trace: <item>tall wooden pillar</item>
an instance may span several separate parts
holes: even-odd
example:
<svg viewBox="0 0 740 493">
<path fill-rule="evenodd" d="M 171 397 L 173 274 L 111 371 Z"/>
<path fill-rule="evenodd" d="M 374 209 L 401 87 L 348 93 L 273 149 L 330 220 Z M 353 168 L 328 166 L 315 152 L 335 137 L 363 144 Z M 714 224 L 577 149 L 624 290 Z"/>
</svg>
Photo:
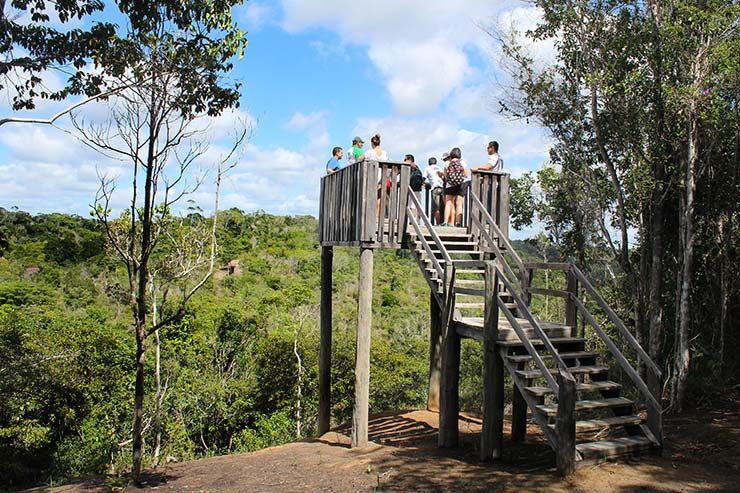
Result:
<svg viewBox="0 0 740 493">
<path fill-rule="evenodd" d="M 332 280 L 333 246 L 323 246 L 321 257 L 321 293 L 320 316 L 320 339 L 319 362 L 319 402 L 317 432 L 320 437 L 329 430 L 331 417 L 331 362 L 332 340 Z"/>
<path fill-rule="evenodd" d="M 368 442 L 369 387 L 372 308 L 373 260 L 374 254 L 373 249 L 362 246 L 360 257 L 359 291 L 358 300 L 358 319 L 356 343 L 355 382 L 355 398 L 353 414 L 353 423 L 351 445 L 353 449 L 367 446 Z"/>
<path fill-rule="evenodd" d="M 440 388 L 442 368 L 442 357 L 444 336 L 443 329 L 442 311 L 434 294 L 430 290 L 430 336 L 429 361 L 430 359 L 428 390 L 428 401 L 427 408 L 431 411 L 439 411 L 440 401 Z"/>
<path fill-rule="evenodd" d="M 486 265 L 485 307 L 483 347 L 483 426 L 481 436 L 481 460 L 490 460 L 500 458 L 502 454 L 503 436 L 504 390 L 504 383 L 503 360 L 497 349 L 496 344 L 498 336 L 498 296 L 497 291 L 498 281 L 494 262 L 488 261 Z"/>
<path fill-rule="evenodd" d="M 459 384 L 461 339 L 454 327 L 447 325 L 446 334 L 443 345 L 443 359 L 439 419 L 439 430 L 438 445 L 443 448 L 452 448 L 458 446 L 459 434 Z"/>
</svg>

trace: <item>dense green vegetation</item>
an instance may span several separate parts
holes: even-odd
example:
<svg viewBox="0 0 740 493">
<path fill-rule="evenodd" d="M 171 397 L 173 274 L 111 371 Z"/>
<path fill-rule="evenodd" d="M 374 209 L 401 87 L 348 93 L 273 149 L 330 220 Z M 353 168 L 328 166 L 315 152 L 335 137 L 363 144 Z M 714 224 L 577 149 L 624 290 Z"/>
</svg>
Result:
<svg viewBox="0 0 740 493">
<path fill-rule="evenodd" d="M 35 216 L 0 209 L 0 359 L 0 457 L 0 485 L 13 486 L 58 480 L 67 476 L 94 473 L 117 473 L 129 469 L 135 350 L 129 303 L 123 286 L 127 276 L 105 244 L 101 231 L 93 220 L 57 214 Z M 311 217 L 280 217 L 229 210 L 219 216 L 219 264 L 240 260 L 241 275 L 218 274 L 192 300 L 182 321 L 162 330 L 162 456 L 181 460 L 207 455 L 254 450 L 313 433 L 317 401 L 319 249 L 316 238 L 317 221 Z M 405 252 L 380 251 L 376 260 L 371 395 L 371 412 L 424 406 L 426 402 L 428 289 L 415 263 Z M 358 271 L 357 249 L 336 249 L 334 265 L 334 420 L 339 424 L 351 416 Z M 147 351 L 146 454 L 150 454 L 154 431 L 154 351 Z M 297 432 L 298 363 L 294 343 L 301 360 L 301 433 Z M 481 368 L 473 364 L 472 373 L 478 374 Z"/>
</svg>

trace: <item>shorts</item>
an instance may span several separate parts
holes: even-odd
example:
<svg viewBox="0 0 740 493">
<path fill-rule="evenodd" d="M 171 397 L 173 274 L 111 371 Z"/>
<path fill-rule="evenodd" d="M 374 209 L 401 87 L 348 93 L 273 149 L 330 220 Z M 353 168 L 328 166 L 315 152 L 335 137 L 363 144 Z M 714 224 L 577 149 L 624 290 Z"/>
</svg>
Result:
<svg viewBox="0 0 740 493">
<path fill-rule="evenodd" d="M 431 207 L 432 211 L 438 211 L 442 209 L 443 203 L 443 187 L 437 187 L 431 190 Z"/>
<path fill-rule="evenodd" d="M 445 188 L 445 195 L 459 196 L 463 196 L 465 195 L 464 186 L 464 182 L 463 184 Z"/>
</svg>

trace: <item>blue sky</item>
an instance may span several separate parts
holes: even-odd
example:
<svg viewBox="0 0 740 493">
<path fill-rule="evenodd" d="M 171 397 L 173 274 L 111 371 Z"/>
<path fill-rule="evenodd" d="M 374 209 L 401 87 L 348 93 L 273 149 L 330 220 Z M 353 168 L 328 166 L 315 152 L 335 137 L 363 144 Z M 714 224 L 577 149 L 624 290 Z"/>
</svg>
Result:
<svg viewBox="0 0 740 493">
<path fill-rule="evenodd" d="M 406 152 L 414 153 L 419 163 L 454 146 L 462 147 L 463 155 L 471 165 L 485 163 L 485 142 L 499 140 L 507 171 L 516 176 L 525 171 L 537 169 L 546 161 L 549 138 L 540 128 L 500 117 L 495 103 L 508 85 L 497 48 L 478 25 L 532 28 L 540 14 L 529 3 L 474 0 L 439 2 L 387 0 L 345 2 L 338 0 L 285 0 L 272 2 L 256 0 L 237 8 L 236 15 L 250 42 L 244 58 L 236 64 L 233 77 L 244 85 L 240 109 L 221 116 L 211 127 L 215 155 L 239 117 L 253 122 L 253 135 L 224 185 L 221 206 L 283 214 L 317 214 L 319 180 L 334 144 L 347 148 L 356 133 L 368 141 L 371 135 L 379 132 L 391 159 L 400 160 Z M 86 215 L 99 184 L 98 174 L 120 177 L 122 194 L 114 206 L 125 207 L 127 164 L 108 160 L 83 146 L 70 134 L 50 127 L 11 124 L 0 127 L 0 207 L 16 207 L 33 213 L 54 211 Z M 205 210 L 211 209 L 212 189 L 207 184 L 193 196 Z M 34 113 L 37 117 L 52 114 L 64 105 L 44 101 Z M 551 45 L 531 45 L 532 53 L 545 62 L 552 55 Z M 0 101 L 0 115 L 11 113 L 6 94 Z M 100 105 L 84 110 L 92 115 L 104 114 L 105 108 Z"/>
</svg>

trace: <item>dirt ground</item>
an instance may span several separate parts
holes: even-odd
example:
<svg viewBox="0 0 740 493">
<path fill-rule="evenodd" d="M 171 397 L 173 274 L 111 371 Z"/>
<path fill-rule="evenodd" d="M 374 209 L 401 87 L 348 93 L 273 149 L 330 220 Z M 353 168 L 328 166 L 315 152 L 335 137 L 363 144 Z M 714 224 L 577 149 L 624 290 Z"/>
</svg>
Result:
<svg viewBox="0 0 740 493">
<path fill-rule="evenodd" d="M 516 492 L 740 492 L 740 394 L 711 406 L 668 417 L 665 422 L 666 445 L 662 457 L 650 456 L 624 463 L 607 463 L 582 468 L 565 480 L 555 475 L 554 456 L 535 427 L 530 425 L 526 443 L 512 443 L 506 440 L 503 460 L 494 464 L 481 464 L 476 459 L 480 421 L 473 417 L 462 417 L 460 423 L 462 446 L 454 451 L 441 451 L 436 447 L 437 415 L 426 411 L 375 415 L 370 424 L 370 437 L 374 444 L 363 450 L 349 450 L 348 427 L 343 427 L 329 432 L 319 439 L 294 443 L 253 453 L 218 457 L 169 465 L 152 476 L 147 490 L 166 492 L 412 492 L 474 492 L 479 491 Z M 67 486 L 29 490 L 35 493 L 98 493 L 118 491 L 98 479 L 78 482 Z M 123 492 L 141 492 L 139 488 L 128 486 Z"/>
</svg>

